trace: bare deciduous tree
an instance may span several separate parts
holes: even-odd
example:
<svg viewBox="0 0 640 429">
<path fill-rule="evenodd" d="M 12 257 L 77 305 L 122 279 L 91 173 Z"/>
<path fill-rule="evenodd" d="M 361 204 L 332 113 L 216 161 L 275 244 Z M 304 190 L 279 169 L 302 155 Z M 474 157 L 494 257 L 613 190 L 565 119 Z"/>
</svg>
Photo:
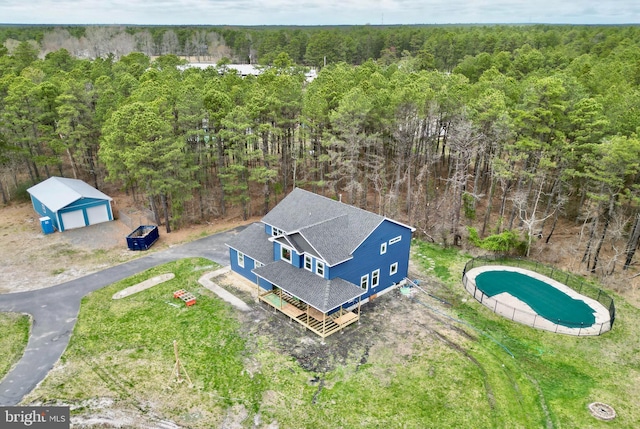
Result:
<svg viewBox="0 0 640 429">
<path fill-rule="evenodd" d="M 553 212 L 543 217 L 538 217 L 537 213 L 539 204 L 543 195 L 543 191 L 545 182 L 545 178 L 539 178 L 535 199 L 532 207 L 528 210 L 529 202 L 528 192 L 520 191 L 515 194 L 512 199 L 514 206 L 523 225 L 527 236 L 527 243 L 526 256 L 529 257 L 532 242 L 534 236 L 537 236 L 536 231 L 540 224 L 553 215 Z"/>
<path fill-rule="evenodd" d="M 150 57 L 156 54 L 156 49 L 153 37 L 149 31 L 146 30 L 141 32 L 136 33 L 134 37 L 136 44 L 137 49 L 141 52 Z"/>
<path fill-rule="evenodd" d="M 450 159 L 452 159 L 450 166 L 450 172 L 447 185 L 451 196 L 451 226 L 450 230 L 454 237 L 454 243 L 457 243 L 459 236 L 460 217 L 464 194 L 470 177 L 470 168 L 473 157 L 480 151 L 484 141 L 484 136 L 476 130 L 470 120 L 465 117 L 461 116 L 452 121 L 449 132 L 449 141 Z"/>
<path fill-rule="evenodd" d="M 168 30 L 163 33 L 161 47 L 161 54 L 165 55 L 170 54 L 180 55 L 182 53 L 180 50 L 180 45 L 178 37 L 173 30 Z"/>
</svg>

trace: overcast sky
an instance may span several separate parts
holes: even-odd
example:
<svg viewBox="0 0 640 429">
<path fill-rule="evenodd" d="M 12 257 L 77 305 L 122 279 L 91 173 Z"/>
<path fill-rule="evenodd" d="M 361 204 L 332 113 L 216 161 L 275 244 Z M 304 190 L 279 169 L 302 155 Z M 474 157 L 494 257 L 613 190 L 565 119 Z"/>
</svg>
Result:
<svg viewBox="0 0 640 429">
<path fill-rule="evenodd" d="M 168 25 L 191 24 L 216 25 L 277 25 L 374 24 L 517 23 L 617 24 L 640 23 L 640 0 L 634 0 L 284 0 L 0 0 L 0 23 L 55 24 L 155 24 Z"/>
</svg>

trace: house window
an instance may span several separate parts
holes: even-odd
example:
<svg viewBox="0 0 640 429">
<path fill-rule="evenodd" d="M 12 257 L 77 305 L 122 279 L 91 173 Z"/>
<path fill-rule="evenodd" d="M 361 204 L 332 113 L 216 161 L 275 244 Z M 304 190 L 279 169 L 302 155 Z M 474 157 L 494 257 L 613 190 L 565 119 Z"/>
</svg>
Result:
<svg viewBox="0 0 640 429">
<path fill-rule="evenodd" d="M 272 236 L 276 236 L 283 235 L 284 233 L 283 231 L 275 227 L 272 227 Z"/>
<path fill-rule="evenodd" d="M 382 242 L 380 248 L 380 254 L 382 255 L 386 253 L 387 249 L 387 242 Z"/>
<path fill-rule="evenodd" d="M 389 245 L 392 245 L 396 243 L 401 241 L 402 237 L 403 236 L 398 236 L 389 240 Z"/>
<path fill-rule="evenodd" d="M 390 276 L 392 276 L 396 274 L 398 270 L 398 263 L 396 262 L 392 264 L 391 263 L 390 270 Z"/>
<path fill-rule="evenodd" d="M 371 287 L 374 288 L 378 286 L 379 284 L 379 280 L 380 270 L 378 269 L 374 271 L 373 270 L 371 277 Z"/>
<path fill-rule="evenodd" d="M 323 262 L 317 261 L 316 264 L 316 274 L 322 277 L 324 277 L 324 272 L 325 266 Z"/>
<path fill-rule="evenodd" d="M 264 266 L 264 264 L 258 261 L 255 261 L 254 269 L 255 268 L 259 268 L 263 266 Z"/>
<path fill-rule="evenodd" d="M 312 271 L 312 259 L 310 255 L 305 255 L 304 258 L 304 268 L 309 271 Z"/>
<path fill-rule="evenodd" d="M 368 274 L 367 274 L 363 276 L 362 275 L 360 285 L 362 289 L 367 290 L 368 286 L 368 282 L 369 278 Z"/>
<path fill-rule="evenodd" d="M 241 252 L 238 252 L 237 255 L 237 262 L 239 267 L 244 268 L 244 259 L 245 255 Z"/>
<path fill-rule="evenodd" d="M 286 261 L 290 263 L 292 262 L 292 254 L 291 249 L 287 248 L 288 247 L 281 246 L 281 259 Z"/>
</svg>

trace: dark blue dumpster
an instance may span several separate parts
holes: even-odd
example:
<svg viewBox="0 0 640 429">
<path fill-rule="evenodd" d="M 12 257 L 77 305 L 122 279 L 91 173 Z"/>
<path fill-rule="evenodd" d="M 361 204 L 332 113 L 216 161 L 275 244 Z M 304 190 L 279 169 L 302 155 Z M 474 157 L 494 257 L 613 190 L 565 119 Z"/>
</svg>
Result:
<svg viewBox="0 0 640 429">
<path fill-rule="evenodd" d="M 141 225 L 127 236 L 127 245 L 130 250 L 146 250 L 152 246 L 159 237 L 158 227 L 154 225 Z"/>
</svg>

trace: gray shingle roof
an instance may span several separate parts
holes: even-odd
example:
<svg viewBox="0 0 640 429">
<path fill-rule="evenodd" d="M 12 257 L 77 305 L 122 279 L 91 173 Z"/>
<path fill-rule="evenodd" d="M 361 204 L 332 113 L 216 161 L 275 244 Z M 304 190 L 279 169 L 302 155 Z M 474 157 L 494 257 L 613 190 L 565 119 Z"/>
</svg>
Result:
<svg viewBox="0 0 640 429">
<path fill-rule="evenodd" d="M 295 233 L 288 236 L 289 241 L 293 243 L 297 250 L 299 250 L 299 253 L 306 253 L 318 257 L 317 253 L 305 238 L 299 233 Z"/>
<path fill-rule="evenodd" d="M 261 221 L 284 231 L 288 234 L 299 233 L 310 246 L 331 266 L 350 258 L 352 253 L 362 242 L 385 218 L 381 216 L 313 193 L 296 188 L 265 216 Z"/>
<path fill-rule="evenodd" d="M 231 238 L 226 245 L 243 253 L 251 258 L 264 264 L 270 263 L 274 260 L 273 249 L 273 243 L 269 241 L 269 237 L 265 232 L 264 225 L 260 223 L 251 224 Z"/>
<path fill-rule="evenodd" d="M 253 270 L 255 274 L 280 288 L 315 308 L 325 313 L 337 308 L 346 303 L 352 301 L 367 292 L 358 286 L 339 278 L 327 280 L 304 269 L 297 268 L 286 262 L 278 261 Z"/>
<path fill-rule="evenodd" d="M 53 176 L 42 182 L 27 189 L 27 192 L 33 196 L 51 210 L 55 212 L 82 198 L 87 198 L 102 199 L 111 201 L 113 199 L 81 180 Z"/>
</svg>

